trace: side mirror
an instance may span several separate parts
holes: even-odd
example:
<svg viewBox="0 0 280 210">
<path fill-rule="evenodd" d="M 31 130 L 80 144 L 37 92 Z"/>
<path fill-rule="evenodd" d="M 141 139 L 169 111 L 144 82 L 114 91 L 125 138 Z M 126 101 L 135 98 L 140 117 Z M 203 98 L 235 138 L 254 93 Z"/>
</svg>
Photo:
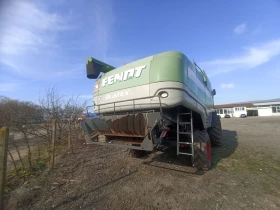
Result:
<svg viewBox="0 0 280 210">
<path fill-rule="evenodd" d="M 90 58 L 87 61 L 86 65 L 87 73 L 87 78 L 92 79 L 96 79 L 99 75 L 101 71 L 102 73 L 103 67 L 103 65 L 95 61 L 94 59 Z"/>
<path fill-rule="evenodd" d="M 214 89 L 213 88 L 212 93 L 213 96 L 216 95 L 216 90 Z"/>
</svg>

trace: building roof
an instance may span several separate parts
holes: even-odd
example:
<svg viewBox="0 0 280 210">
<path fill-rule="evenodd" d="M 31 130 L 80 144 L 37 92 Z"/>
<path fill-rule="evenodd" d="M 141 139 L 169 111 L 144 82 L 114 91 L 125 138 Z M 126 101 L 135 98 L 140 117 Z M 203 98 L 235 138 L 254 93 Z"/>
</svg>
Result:
<svg viewBox="0 0 280 210">
<path fill-rule="evenodd" d="M 267 103 L 276 102 L 280 102 L 280 98 L 276 98 L 276 99 L 265 100 L 261 100 L 249 101 L 249 103 L 254 103 L 252 104 L 259 103 Z"/>
<path fill-rule="evenodd" d="M 226 104 L 220 105 L 216 105 L 213 107 L 217 109 L 222 108 L 226 108 L 241 107 L 253 107 L 255 106 L 251 103 L 235 103 L 231 104 Z"/>
<path fill-rule="evenodd" d="M 244 102 L 240 102 L 228 104 L 215 105 L 214 108 L 218 109 L 221 108 L 225 108 L 242 107 L 247 107 L 247 108 L 251 107 L 255 107 L 261 105 L 267 105 L 280 104 L 280 98 L 276 98 L 278 99 L 264 100 L 259 100 Z"/>
</svg>

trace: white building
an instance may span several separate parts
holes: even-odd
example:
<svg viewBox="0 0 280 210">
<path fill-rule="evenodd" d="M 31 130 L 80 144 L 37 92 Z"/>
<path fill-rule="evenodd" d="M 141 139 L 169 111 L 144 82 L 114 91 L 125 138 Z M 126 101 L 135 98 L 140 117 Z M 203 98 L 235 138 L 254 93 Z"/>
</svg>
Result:
<svg viewBox="0 0 280 210">
<path fill-rule="evenodd" d="M 241 117 L 242 113 L 243 114 L 247 115 L 247 108 L 245 107 L 234 107 L 230 108 L 221 108 L 217 109 L 217 112 L 220 117 L 221 115 L 221 118 L 224 118 L 227 114 L 230 117 Z"/>
<path fill-rule="evenodd" d="M 271 111 L 266 113 L 268 114 L 264 116 L 280 116 L 280 99 L 273 99 L 275 100 L 265 101 L 259 101 L 256 103 L 254 103 L 254 106 L 258 108 L 260 110 L 262 110 L 262 108 L 267 108 L 271 110 Z"/>
<path fill-rule="evenodd" d="M 220 105 L 216 105 L 215 107 L 218 113 L 222 118 L 228 115 L 231 117 L 240 117 L 242 113 L 243 114 L 246 114 L 248 116 L 280 116 L 280 99 L 274 99 L 270 100 L 254 101 L 249 102 L 239 103 Z"/>
</svg>

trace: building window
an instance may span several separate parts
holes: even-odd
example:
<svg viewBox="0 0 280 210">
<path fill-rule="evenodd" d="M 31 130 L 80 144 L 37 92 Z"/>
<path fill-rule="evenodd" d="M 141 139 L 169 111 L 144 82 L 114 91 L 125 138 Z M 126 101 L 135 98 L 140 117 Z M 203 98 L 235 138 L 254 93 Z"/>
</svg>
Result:
<svg viewBox="0 0 280 210">
<path fill-rule="evenodd" d="M 243 106 L 242 108 L 243 112 L 245 109 Z"/>
<path fill-rule="evenodd" d="M 235 111 L 237 111 L 237 108 L 235 108 Z"/>
<path fill-rule="evenodd" d="M 272 108 L 272 112 L 275 113 L 280 113 L 280 106 L 273 106 Z"/>
</svg>

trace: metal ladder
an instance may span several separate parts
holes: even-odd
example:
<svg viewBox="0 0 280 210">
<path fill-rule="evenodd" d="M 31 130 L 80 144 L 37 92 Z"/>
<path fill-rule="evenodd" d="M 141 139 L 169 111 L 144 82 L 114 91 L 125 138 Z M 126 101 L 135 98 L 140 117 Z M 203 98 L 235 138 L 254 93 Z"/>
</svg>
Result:
<svg viewBox="0 0 280 210">
<path fill-rule="evenodd" d="M 188 155 L 193 157 L 194 155 L 193 138 L 193 124 L 192 111 L 188 112 L 190 113 L 178 113 L 177 116 L 177 155 Z M 180 151 L 181 145 L 190 145 L 191 149 L 191 153 L 188 153 Z M 187 125 L 189 125 L 190 129 L 190 132 L 181 132 L 180 130 L 180 126 L 184 126 L 186 129 Z M 183 139 L 181 138 L 180 140 L 180 134 L 185 134 L 187 137 L 190 136 L 190 140 L 192 141 L 182 141 Z M 184 116 L 185 115 L 190 115 L 189 120 L 190 121 L 180 121 L 180 116 Z M 188 137 L 187 139 L 189 139 Z"/>
</svg>

